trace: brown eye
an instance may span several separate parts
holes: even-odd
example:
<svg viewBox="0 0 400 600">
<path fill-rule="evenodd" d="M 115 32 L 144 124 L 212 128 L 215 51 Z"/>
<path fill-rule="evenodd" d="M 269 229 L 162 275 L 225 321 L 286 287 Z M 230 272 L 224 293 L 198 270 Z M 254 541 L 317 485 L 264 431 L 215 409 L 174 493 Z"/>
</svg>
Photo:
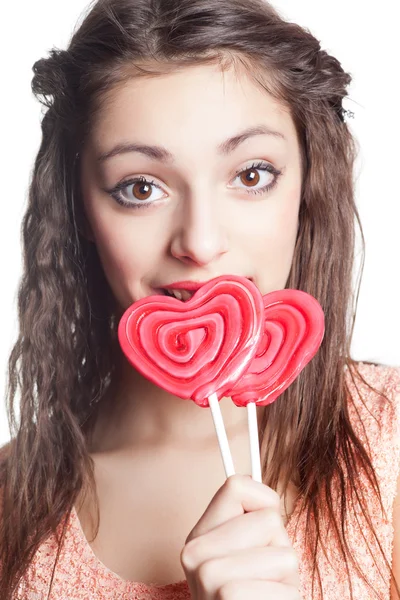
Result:
<svg viewBox="0 0 400 600">
<path fill-rule="evenodd" d="M 138 182 L 133 185 L 132 192 L 135 198 L 139 200 L 147 200 L 151 195 L 152 189 L 152 185 L 147 182 Z"/>
<path fill-rule="evenodd" d="M 247 184 L 250 184 L 250 187 L 257 185 L 259 183 L 260 177 L 260 176 L 257 170 L 253 168 L 249 168 L 251 169 L 247 169 L 241 173 L 240 178 L 243 183 L 248 187 L 249 187 Z"/>
<path fill-rule="evenodd" d="M 236 172 L 235 180 L 240 178 L 241 187 L 240 185 L 238 189 L 244 191 L 248 194 L 262 194 L 267 193 L 276 186 L 279 178 L 283 171 L 277 169 L 272 165 L 263 161 L 253 164 L 242 170 Z"/>
<path fill-rule="evenodd" d="M 142 176 L 121 182 L 116 186 L 110 190 L 106 190 L 117 202 L 123 206 L 130 208 L 148 207 L 150 204 L 154 205 L 159 201 L 163 200 L 162 196 L 154 197 L 154 192 L 157 190 L 162 191 L 160 186 L 153 181 L 149 181 L 145 177 Z M 129 189 L 129 194 L 127 193 Z"/>
</svg>

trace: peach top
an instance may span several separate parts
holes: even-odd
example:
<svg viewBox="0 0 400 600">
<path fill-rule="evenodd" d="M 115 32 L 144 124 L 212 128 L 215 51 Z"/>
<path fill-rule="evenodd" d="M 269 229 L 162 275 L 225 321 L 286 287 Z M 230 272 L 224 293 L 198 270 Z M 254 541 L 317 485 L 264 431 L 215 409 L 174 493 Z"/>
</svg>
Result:
<svg viewBox="0 0 400 600">
<path fill-rule="evenodd" d="M 376 366 L 360 363 L 360 370 L 366 380 L 374 386 L 386 392 L 389 402 L 374 393 L 366 386 L 359 383 L 368 411 L 359 399 L 347 372 L 351 393 L 361 417 L 361 424 L 357 419 L 353 404 L 349 401 L 349 411 L 356 431 L 365 445 L 374 465 L 381 488 L 383 502 L 388 515 L 387 521 L 382 518 L 379 504 L 372 493 L 368 495 L 369 483 L 363 476 L 359 482 L 365 489 L 373 522 L 385 553 L 391 564 L 394 532 L 392 522 L 396 483 L 400 467 L 400 367 Z M 51 600 L 86 600 L 90 599 L 141 600 L 186 600 L 191 598 L 186 580 L 168 585 L 150 585 L 124 580 L 105 566 L 94 554 L 84 535 L 76 512 L 73 508 L 68 524 L 65 541 L 59 559 L 52 586 Z M 347 519 L 347 540 L 352 553 L 361 566 L 381 600 L 390 600 L 390 575 L 382 560 L 375 541 L 365 525 L 361 511 L 357 515 L 362 527 L 358 526 L 355 512 L 350 510 Z M 56 553 L 55 536 L 50 536 L 39 548 L 17 592 L 16 599 L 33 600 L 46 599 Z M 319 549 L 318 564 L 320 569 L 325 600 L 349 599 L 350 595 L 345 566 L 334 543 L 333 535 L 322 526 L 321 534 L 328 548 L 328 558 Z M 305 515 L 299 514 L 299 499 L 286 526 L 291 541 L 299 557 L 300 569 L 301 593 L 304 600 L 317 600 L 321 598 L 317 579 L 312 596 L 311 589 L 312 577 L 311 558 L 304 545 Z M 371 591 L 364 583 L 354 567 L 349 563 L 350 575 L 354 598 L 358 600 L 370 600 L 373 596 Z M 382 578 L 367 549 L 366 540 L 369 542 L 383 574 Z M 299 519 L 296 531 L 294 521 Z"/>
</svg>

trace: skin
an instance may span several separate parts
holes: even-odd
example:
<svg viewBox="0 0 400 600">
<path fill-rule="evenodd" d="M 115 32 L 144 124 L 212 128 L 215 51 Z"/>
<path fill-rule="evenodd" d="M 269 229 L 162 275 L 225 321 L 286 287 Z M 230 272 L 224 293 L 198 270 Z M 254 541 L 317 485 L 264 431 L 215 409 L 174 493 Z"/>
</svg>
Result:
<svg viewBox="0 0 400 600">
<path fill-rule="evenodd" d="M 134 302 L 173 282 L 184 280 L 206 281 L 219 275 L 234 274 L 251 278 L 263 294 L 285 287 L 292 261 L 297 232 L 301 189 L 301 163 L 299 143 L 291 116 L 284 108 L 242 72 L 239 78 L 233 69 L 222 73 L 217 66 L 198 66 L 150 79 L 132 80 L 114 92 L 96 119 L 95 125 L 82 153 L 82 194 L 87 221 L 86 235 L 96 245 L 105 274 L 113 292 L 120 316 Z M 169 458 L 185 470 L 201 454 L 206 465 L 203 487 L 210 498 L 210 490 L 219 488 L 197 524 L 186 539 L 180 560 L 193 597 L 199 600 L 236 597 L 230 587 L 220 596 L 221 589 L 232 580 L 232 572 L 239 573 L 245 590 L 254 590 L 250 598 L 299 598 L 297 564 L 279 510 L 279 496 L 274 491 L 244 475 L 232 476 L 221 486 L 207 486 L 221 460 L 213 423 L 208 411 L 165 392 L 142 377 L 120 355 L 121 374 L 111 404 L 107 405 L 96 424 L 91 450 L 94 456 L 139 452 L 143 448 L 156 448 L 153 476 L 166 479 L 159 464 L 179 448 L 179 457 Z M 248 444 L 246 411 L 237 409 L 228 397 L 219 402 L 228 437 L 240 457 Z M 163 146 L 175 156 L 174 163 L 166 164 L 137 152 L 124 153 L 100 162 L 97 158 L 123 141 Z M 249 137 L 228 154 L 221 156 L 216 149 L 223 141 L 250 127 L 264 125 L 282 134 L 284 138 L 265 134 Z M 160 188 L 132 184 L 120 192 L 126 200 L 135 203 L 151 200 L 152 206 L 134 209 L 119 205 L 109 192 L 118 182 L 140 176 L 155 182 Z M 260 161 L 282 172 L 274 189 L 260 194 L 248 193 L 274 181 L 274 174 L 251 167 Z M 200 565 L 235 552 L 235 543 L 242 554 L 219 565 L 217 579 Z M 274 555 L 275 570 L 268 569 L 267 553 L 280 547 L 285 551 Z M 279 584 L 272 580 L 278 570 L 282 576 Z M 112 468 L 116 473 L 121 464 L 114 461 Z M 196 538 L 203 540 L 199 547 L 192 544 Z"/>
<path fill-rule="evenodd" d="M 206 511 L 189 535 L 181 554 L 181 558 L 191 593 L 191 597 L 196 600 L 209 600 L 250 598 L 254 600 L 265 600 L 265 598 L 275 598 L 281 600 L 301 600 L 297 555 L 291 545 L 287 532 L 283 526 L 279 514 L 280 496 L 266 485 L 253 481 L 249 476 L 232 475 L 215 495 Z"/>
<path fill-rule="evenodd" d="M 218 275 L 235 274 L 252 278 L 262 294 L 285 287 L 292 260 L 297 231 L 301 184 L 300 150 L 294 125 L 290 116 L 281 106 L 243 74 L 239 79 L 232 70 L 223 73 L 216 67 L 200 66 L 148 80 L 133 80 L 116 92 L 98 119 L 82 156 L 82 189 L 88 224 L 88 237 L 95 242 L 107 278 L 122 313 L 135 301 L 172 282 L 184 280 L 206 281 Z M 108 442 L 128 445 L 139 438 L 153 436 L 166 442 L 193 435 L 192 420 L 196 419 L 196 436 L 205 437 L 214 432 L 208 413 L 191 402 L 183 402 L 144 380 L 123 360 L 124 369 L 120 384 L 124 389 L 124 402 L 117 416 L 118 439 Z M 162 189 L 150 188 L 145 196 L 154 202 L 151 207 L 135 209 L 121 207 L 107 192 L 120 181 L 141 175 L 155 181 Z M 136 152 L 121 154 L 100 163 L 95 158 L 124 140 L 164 146 L 176 156 L 175 163 L 167 166 Z M 285 140 L 267 135 L 251 136 L 227 156 L 218 156 L 216 149 L 221 142 L 247 128 L 262 123 L 285 135 Z M 247 171 L 241 177 L 234 174 L 262 161 L 283 172 L 275 188 L 264 194 L 249 193 L 272 182 L 275 176 L 265 171 Z M 245 418 L 227 398 L 220 403 L 226 426 L 233 426 Z M 138 203 L 144 195 L 139 185 L 131 185 L 121 192 L 129 201 Z M 256 184 L 245 180 L 246 173 L 256 179 Z"/>
</svg>

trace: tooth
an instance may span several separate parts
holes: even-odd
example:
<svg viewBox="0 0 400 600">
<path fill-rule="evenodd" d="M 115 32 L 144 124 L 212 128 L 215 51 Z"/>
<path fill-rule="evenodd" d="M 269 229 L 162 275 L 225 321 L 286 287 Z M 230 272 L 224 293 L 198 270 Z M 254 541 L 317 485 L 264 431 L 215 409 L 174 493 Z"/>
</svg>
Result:
<svg viewBox="0 0 400 600">
<path fill-rule="evenodd" d="M 182 300 L 182 292 L 179 290 L 171 290 L 172 294 L 179 300 Z"/>
<path fill-rule="evenodd" d="M 182 290 L 182 300 L 185 301 L 189 300 L 192 296 L 194 294 L 190 291 L 186 290 Z"/>
</svg>

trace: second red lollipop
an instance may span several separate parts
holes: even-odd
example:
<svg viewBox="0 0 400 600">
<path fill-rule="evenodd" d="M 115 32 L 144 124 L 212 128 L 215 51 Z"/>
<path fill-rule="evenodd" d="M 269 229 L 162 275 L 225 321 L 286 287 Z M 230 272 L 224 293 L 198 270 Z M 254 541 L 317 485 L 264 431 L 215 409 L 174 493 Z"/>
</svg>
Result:
<svg viewBox="0 0 400 600">
<path fill-rule="evenodd" d="M 266 405 L 271 403 L 290 385 L 316 353 L 322 341 L 324 334 L 324 316 L 321 306 L 315 298 L 303 291 L 291 289 L 283 289 L 267 294 L 263 297 L 264 305 L 264 332 L 259 344 L 256 355 L 249 368 L 232 391 L 232 400 L 238 406 L 244 407 L 251 403 L 259 405 Z"/>
</svg>

